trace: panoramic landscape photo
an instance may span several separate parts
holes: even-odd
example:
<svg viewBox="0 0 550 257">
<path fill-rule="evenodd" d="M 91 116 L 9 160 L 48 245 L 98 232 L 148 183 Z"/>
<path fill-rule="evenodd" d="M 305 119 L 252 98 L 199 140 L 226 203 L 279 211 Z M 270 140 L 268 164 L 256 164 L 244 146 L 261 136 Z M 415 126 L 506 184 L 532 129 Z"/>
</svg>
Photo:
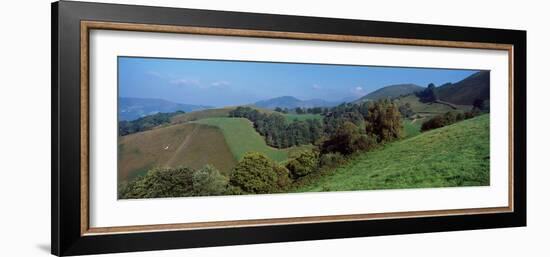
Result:
<svg viewBox="0 0 550 257">
<path fill-rule="evenodd" d="M 129 199 L 313 192 L 481 186 L 490 186 L 490 114 L 490 71 L 484 70 L 286 63 L 129 57 L 118 57 L 118 199 Z"/>
</svg>

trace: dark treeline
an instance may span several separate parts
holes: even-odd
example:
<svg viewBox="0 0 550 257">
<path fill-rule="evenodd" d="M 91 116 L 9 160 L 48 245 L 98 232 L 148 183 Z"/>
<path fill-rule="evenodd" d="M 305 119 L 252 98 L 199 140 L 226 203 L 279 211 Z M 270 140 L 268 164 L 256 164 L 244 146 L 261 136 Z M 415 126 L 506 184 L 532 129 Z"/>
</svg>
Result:
<svg viewBox="0 0 550 257">
<path fill-rule="evenodd" d="M 165 124 L 170 122 L 170 120 L 173 116 L 185 113 L 186 112 L 180 111 L 169 113 L 158 113 L 140 118 L 132 121 L 119 121 L 118 128 L 118 132 L 119 136 L 122 136 L 143 131 L 150 130 L 160 125 Z"/>
<path fill-rule="evenodd" d="M 267 144 L 273 147 L 280 148 L 285 148 L 298 145 L 313 144 L 322 137 L 322 125 L 318 120 L 310 119 L 303 121 L 295 120 L 291 122 L 287 122 L 286 118 L 282 114 L 276 113 L 263 113 L 255 109 L 248 107 L 238 107 L 229 113 L 229 117 L 239 117 L 246 118 L 253 122 L 255 128 L 265 139 Z"/>
<path fill-rule="evenodd" d="M 420 101 L 425 103 L 434 102 L 438 100 L 438 97 L 436 93 L 436 86 L 432 83 L 430 83 L 427 88 L 423 90 L 416 93 L 417 96 L 419 97 Z"/>
<path fill-rule="evenodd" d="M 448 112 L 444 114 L 437 115 L 424 122 L 421 127 L 421 131 L 423 132 L 434 129 L 439 128 L 453 124 L 457 122 L 472 118 L 478 115 L 481 112 L 474 110 L 462 113 L 458 112 Z"/>
<path fill-rule="evenodd" d="M 278 107 L 277 106 L 274 110 L 274 111 L 282 113 L 289 113 L 293 111 L 297 114 L 319 114 L 328 112 L 329 109 L 326 107 L 315 107 L 309 108 L 301 107 L 297 107 L 293 109 L 284 108 Z"/>
</svg>

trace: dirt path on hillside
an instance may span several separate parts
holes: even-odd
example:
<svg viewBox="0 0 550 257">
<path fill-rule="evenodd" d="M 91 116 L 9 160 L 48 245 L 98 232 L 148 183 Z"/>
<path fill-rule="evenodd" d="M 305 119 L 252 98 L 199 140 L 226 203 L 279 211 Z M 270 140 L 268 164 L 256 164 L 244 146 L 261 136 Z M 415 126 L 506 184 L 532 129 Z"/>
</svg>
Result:
<svg viewBox="0 0 550 257">
<path fill-rule="evenodd" d="M 189 141 L 190 143 L 192 137 L 198 132 L 200 125 L 196 125 L 193 129 L 191 133 L 189 133 L 185 139 L 183 141 L 178 147 L 172 156 L 165 164 L 165 166 L 169 167 L 173 167 L 173 165 L 177 159 L 177 158 L 185 149 L 189 144 Z"/>
</svg>

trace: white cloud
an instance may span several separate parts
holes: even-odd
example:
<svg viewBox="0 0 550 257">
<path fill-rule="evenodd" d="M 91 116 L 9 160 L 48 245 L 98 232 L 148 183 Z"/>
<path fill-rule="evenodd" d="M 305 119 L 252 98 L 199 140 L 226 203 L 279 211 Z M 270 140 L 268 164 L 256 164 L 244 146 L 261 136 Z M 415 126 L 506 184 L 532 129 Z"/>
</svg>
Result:
<svg viewBox="0 0 550 257">
<path fill-rule="evenodd" d="M 313 84 L 312 87 L 312 89 L 317 90 L 321 89 L 321 86 L 317 84 Z"/>
<path fill-rule="evenodd" d="M 365 90 L 360 86 L 357 86 L 351 89 L 350 90 L 351 93 L 357 96 L 362 96 L 366 94 Z"/>
<path fill-rule="evenodd" d="M 164 78 L 166 77 L 162 74 L 158 72 L 154 71 L 147 71 L 146 74 L 147 75 L 154 77 L 163 79 Z"/>
<path fill-rule="evenodd" d="M 170 81 L 170 83 L 179 86 L 193 86 L 198 87 L 201 85 L 200 80 L 196 79 L 188 79 L 182 78 L 180 79 L 174 79 Z"/>
<path fill-rule="evenodd" d="M 215 81 L 211 83 L 210 86 L 213 87 L 219 88 L 220 87 L 225 87 L 230 85 L 230 82 L 226 81 Z"/>
</svg>

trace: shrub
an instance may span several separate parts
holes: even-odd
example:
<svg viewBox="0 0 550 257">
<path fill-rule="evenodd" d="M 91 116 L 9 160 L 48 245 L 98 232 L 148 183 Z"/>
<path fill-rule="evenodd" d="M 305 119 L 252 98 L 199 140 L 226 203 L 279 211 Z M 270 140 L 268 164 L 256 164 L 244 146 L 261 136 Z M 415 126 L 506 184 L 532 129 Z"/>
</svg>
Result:
<svg viewBox="0 0 550 257">
<path fill-rule="evenodd" d="M 149 171 L 145 176 L 132 180 L 125 185 L 121 186 L 120 193 L 120 198 L 150 198 L 173 197 L 193 196 L 193 185 L 192 176 L 194 172 L 192 169 L 184 167 L 180 167 L 178 168 L 155 168 Z"/>
<path fill-rule="evenodd" d="M 228 183 L 228 179 L 220 173 L 217 169 L 210 165 L 206 165 L 201 169 L 195 172 L 192 177 L 193 195 L 202 196 L 221 195 L 226 192 Z"/>
<path fill-rule="evenodd" d="M 446 125 L 445 120 L 442 115 L 438 115 L 431 118 L 422 124 L 421 129 L 421 131 L 426 131 L 442 127 Z"/>
<path fill-rule="evenodd" d="M 321 147 L 322 153 L 337 152 L 346 155 L 348 155 L 358 151 L 362 151 L 369 150 L 375 147 L 377 141 L 375 135 L 368 136 L 362 133 L 358 126 L 357 126 L 351 122 L 346 122 L 340 127 L 339 127 L 334 135 L 323 143 Z"/>
<path fill-rule="evenodd" d="M 187 167 L 169 168 L 155 168 L 151 170 L 144 176 L 135 179 L 129 182 L 119 185 L 119 190 L 118 192 L 119 198 L 127 199 L 148 198 L 178 197 L 195 196 L 223 195 L 227 193 L 228 179 L 212 166 L 208 165 L 197 171 Z"/>
<path fill-rule="evenodd" d="M 234 168 L 230 178 L 231 185 L 238 187 L 248 193 L 271 193 L 281 191 L 288 182 L 289 173 L 286 168 L 282 167 L 261 153 L 251 152 L 244 155 Z"/>
<path fill-rule="evenodd" d="M 448 112 L 442 115 L 438 115 L 431 118 L 422 124 L 421 131 L 427 131 L 433 129 L 444 127 L 463 120 L 473 118 L 480 113 L 474 109 L 474 110 L 462 113 Z"/>
<path fill-rule="evenodd" d="M 286 167 L 295 178 L 304 176 L 309 174 L 313 172 L 317 169 L 319 161 L 319 152 L 312 150 L 305 150 L 307 151 L 302 151 L 294 158 L 293 158 L 287 162 Z"/>
<path fill-rule="evenodd" d="M 342 154 L 338 153 L 327 153 L 320 156 L 320 166 L 325 167 L 329 167 L 333 168 L 345 164 L 346 160 L 344 156 Z"/>
</svg>

